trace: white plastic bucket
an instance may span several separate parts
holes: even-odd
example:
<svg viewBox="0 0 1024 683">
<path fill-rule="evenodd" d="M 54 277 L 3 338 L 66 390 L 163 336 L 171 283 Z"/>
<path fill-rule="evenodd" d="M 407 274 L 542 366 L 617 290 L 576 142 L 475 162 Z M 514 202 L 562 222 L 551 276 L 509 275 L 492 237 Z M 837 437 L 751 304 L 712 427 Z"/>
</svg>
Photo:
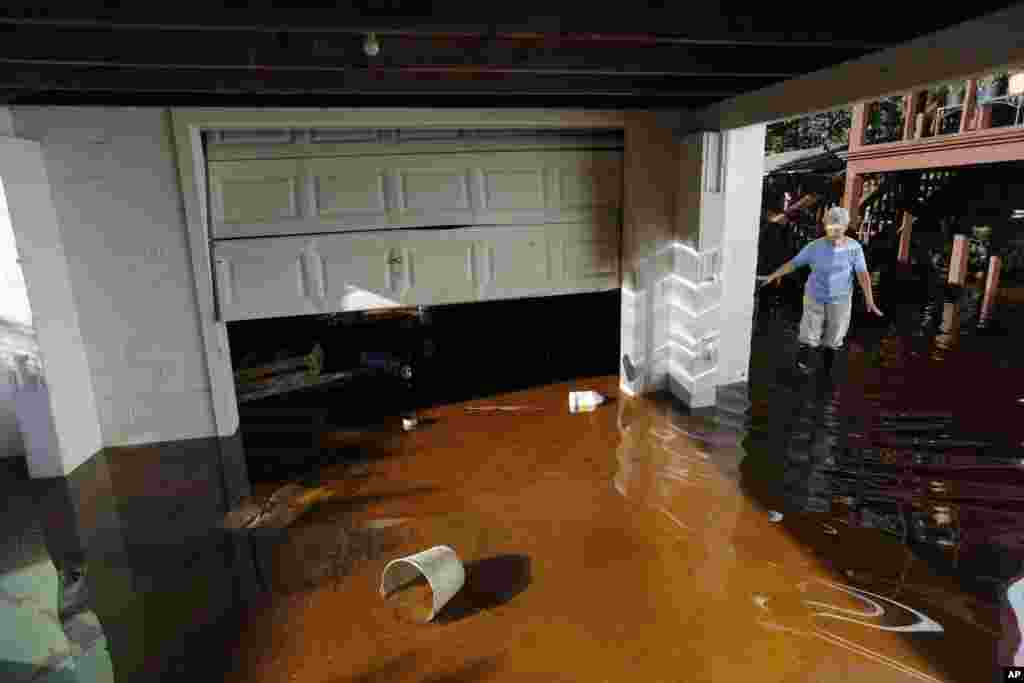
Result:
<svg viewBox="0 0 1024 683">
<path fill-rule="evenodd" d="M 385 598 L 422 575 L 430 585 L 432 594 L 432 609 L 426 621 L 432 621 L 456 593 L 463 587 L 465 580 L 465 570 L 461 561 L 454 550 L 447 546 L 436 546 L 412 555 L 390 561 L 383 570 L 380 589 L 381 596 Z"/>
</svg>

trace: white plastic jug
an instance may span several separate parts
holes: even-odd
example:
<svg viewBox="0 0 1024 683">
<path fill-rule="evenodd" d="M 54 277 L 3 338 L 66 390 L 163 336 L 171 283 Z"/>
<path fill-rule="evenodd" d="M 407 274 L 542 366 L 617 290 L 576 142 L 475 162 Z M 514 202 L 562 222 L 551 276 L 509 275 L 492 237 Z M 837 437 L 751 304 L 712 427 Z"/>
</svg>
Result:
<svg viewBox="0 0 1024 683">
<path fill-rule="evenodd" d="M 581 391 L 577 392 L 570 392 L 569 397 L 569 408 L 571 413 L 589 412 L 594 410 L 606 400 L 602 395 L 594 391 Z"/>
<path fill-rule="evenodd" d="M 432 621 L 455 594 L 463 587 L 465 580 L 465 570 L 461 561 L 454 550 L 447 546 L 436 546 L 412 555 L 390 561 L 383 570 L 380 591 L 381 596 L 386 598 L 391 594 L 422 575 L 430 585 L 432 594 L 432 609 L 426 621 Z"/>
</svg>

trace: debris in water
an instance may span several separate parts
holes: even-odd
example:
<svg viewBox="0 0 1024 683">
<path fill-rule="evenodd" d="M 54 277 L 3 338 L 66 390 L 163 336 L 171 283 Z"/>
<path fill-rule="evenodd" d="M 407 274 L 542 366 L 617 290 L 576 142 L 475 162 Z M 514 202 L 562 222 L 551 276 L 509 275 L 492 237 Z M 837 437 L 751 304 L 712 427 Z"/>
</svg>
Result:
<svg viewBox="0 0 1024 683">
<path fill-rule="evenodd" d="M 292 371 L 301 371 L 316 377 L 320 375 L 324 366 L 324 350 L 318 343 L 310 353 L 304 356 L 283 359 L 263 366 L 239 369 L 235 374 L 236 382 L 250 382 Z"/>
<path fill-rule="evenodd" d="M 417 553 L 393 560 L 386 565 L 381 578 L 380 593 L 386 600 L 395 595 L 394 604 L 400 618 L 407 619 L 423 624 L 434 619 L 451 598 L 462 589 L 465 582 L 465 570 L 460 559 L 454 550 L 447 546 L 436 546 Z"/>
<path fill-rule="evenodd" d="M 775 511 L 769 511 L 768 516 L 770 521 L 774 523 L 780 522 L 784 516 L 781 512 Z"/>
<path fill-rule="evenodd" d="M 370 530 L 383 529 L 388 528 L 406 523 L 412 519 L 410 518 L 383 518 L 379 519 L 367 520 L 359 525 L 359 529 Z"/>
<path fill-rule="evenodd" d="M 222 523 L 222 527 L 231 530 L 246 530 L 259 528 L 282 529 L 287 527 L 315 505 L 323 501 L 333 498 L 337 493 L 325 487 L 307 488 L 295 483 L 290 483 L 278 489 L 265 502 L 259 503 L 250 499 L 245 501 L 237 508 L 229 512 Z"/>
<path fill-rule="evenodd" d="M 570 392 L 569 397 L 569 408 L 571 413 L 589 412 L 593 411 L 607 400 L 602 395 L 594 391 L 581 391 L 577 392 Z"/>
<path fill-rule="evenodd" d="M 526 411 L 540 411 L 543 409 L 529 406 L 474 406 L 464 408 L 468 412 L 503 412 Z"/>
</svg>

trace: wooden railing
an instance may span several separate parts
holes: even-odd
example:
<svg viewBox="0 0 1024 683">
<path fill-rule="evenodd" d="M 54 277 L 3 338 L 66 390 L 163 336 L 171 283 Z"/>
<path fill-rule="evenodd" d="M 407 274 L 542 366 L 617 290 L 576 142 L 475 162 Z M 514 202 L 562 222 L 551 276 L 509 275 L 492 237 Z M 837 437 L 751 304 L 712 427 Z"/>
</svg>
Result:
<svg viewBox="0 0 1024 683">
<path fill-rule="evenodd" d="M 1024 72 L 1009 73 L 1001 89 L 994 89 L 995 79 L 987 79 L 981 91 L 977 79 L 964 80 L 959 88 L 956 83 L 949 85 L 945 91 L 936 89 L 910 92 L 899 98 L 885 98 L 856 106 L 862 109 L 858 118 L 856 109 L 851 132 L 851 147 L 950 135 L 1005 126 L 1018 126 L 1024 124 Z M 894 118 L 900 118 L 902 125 L 894 124 Z M 858 120 L 862 126 L 857 129 Z"/>
</svg>

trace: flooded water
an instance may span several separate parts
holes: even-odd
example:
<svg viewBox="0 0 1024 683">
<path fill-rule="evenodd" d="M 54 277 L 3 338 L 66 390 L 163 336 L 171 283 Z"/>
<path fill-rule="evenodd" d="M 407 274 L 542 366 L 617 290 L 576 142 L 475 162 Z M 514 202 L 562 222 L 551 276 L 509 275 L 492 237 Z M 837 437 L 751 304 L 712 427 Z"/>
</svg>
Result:
<svg viewBox="0 0 1024 683">
<path fill-rule="evenodd" d="M 831 378 L 800 376 L 790 368 L 798 311 L 782 303 L 761 304 L 752 364 L 749 414 L 741 421 L 691 414 L 666 398 L 631 399 L 618 395 L 614 376 L 567 383 L 489 399 L 487 403 L 542 407 L 534 413 L 471 413 L 456 405 L 434 409 L 429 428 L 392 438 L 359 462 L 325 470 L 325 482 L 346 492 L 344 501 L 315 510 L 298 528 L 321 528 L 321 549 L 346 527 L 351 559 L 333 581 L 297 581 L 286 576 L 317 563 L 295 542 L 276 546 L 270 582 L 276 587 L 251 613 L 237 643 L 235 681 L 475 681 L 479 680 L 654 681 L 969 681 L 988 680 L 1020 644 L 1005 590 L 1021 574 L 1024 478 L 1020 459 L 1024 405 L 1016 394 L 1023 369 L 1010 353 L 1016 310 L 1005 304 L 987 331 L 976 329 L 979 295 L 971 291 L 950 301 L 939 298 L 925 305 L 890 300 L 886 321 L 856 320 L 850 348 Z M 403 620 L 378 593 L 381 570 L 388 560 L 438 544 L 453 546 L 467 565 L 467 585 L 431 625 Z M 576 389 L 594 389 L 615 399 L 592 414 L 568 415 L 565 396 Z"/>
<path fill-rule="evenodd" d="M 799 375 L 792 366 L 799 309 L 762 292 L 753 347 L 748 402 L 693 415 L 667 397 L 632 399 L 619 394 L 614 375 L 574 381 L 428 409 L 414 432 L 404 432 L 396 420 L 365 432 L 350 429 L 326 434 L 316 482 L 337 494 L 281 533 L 227 538 L 214 529 L 230 502 L 223 457 L 207 467 L 196 452 L 155 466 L 135 451 L 111 458 L 111 490 L 124 528 L 145 517 L 120 550 L 91 551 L 97 611 L 108 634 L 116 671 L 155 675 L 149 660 L 176 643 L 176 675 L 251 682 L 492 681 L 991 681 L 999 662 L 1012 662 L 1022 639 L 1007 591 L 1024 573 L 1024 363 L 1015 346 L 1023 316 L 1014 303 L 1000 302 L 986 327 L 978 329 L 980 293 L 969 289 L 953 296 L 936 289 L 926 304 L 891 285 L 877 288 L 886 319 L 855 318 L 849 342 L 831 377 Z M 400 608 L 430 604 L 424 586 L 413 586 L 414 603 L 383 599 L 380 574 L 388 561 L 437 545 L 455 548 L 466 569 L 465 585 L 429 625 Z M 593 413 L 569 414 L 568 392 L 591 389 L 611 398 Z M 482 405 L 531 406 L 533 411 L 466 411 Z M 281 482 L 256 484 L 256 495 L 270 494 Z M 245 577 L 259 588 L 241 590 Z"/>
</svg>

